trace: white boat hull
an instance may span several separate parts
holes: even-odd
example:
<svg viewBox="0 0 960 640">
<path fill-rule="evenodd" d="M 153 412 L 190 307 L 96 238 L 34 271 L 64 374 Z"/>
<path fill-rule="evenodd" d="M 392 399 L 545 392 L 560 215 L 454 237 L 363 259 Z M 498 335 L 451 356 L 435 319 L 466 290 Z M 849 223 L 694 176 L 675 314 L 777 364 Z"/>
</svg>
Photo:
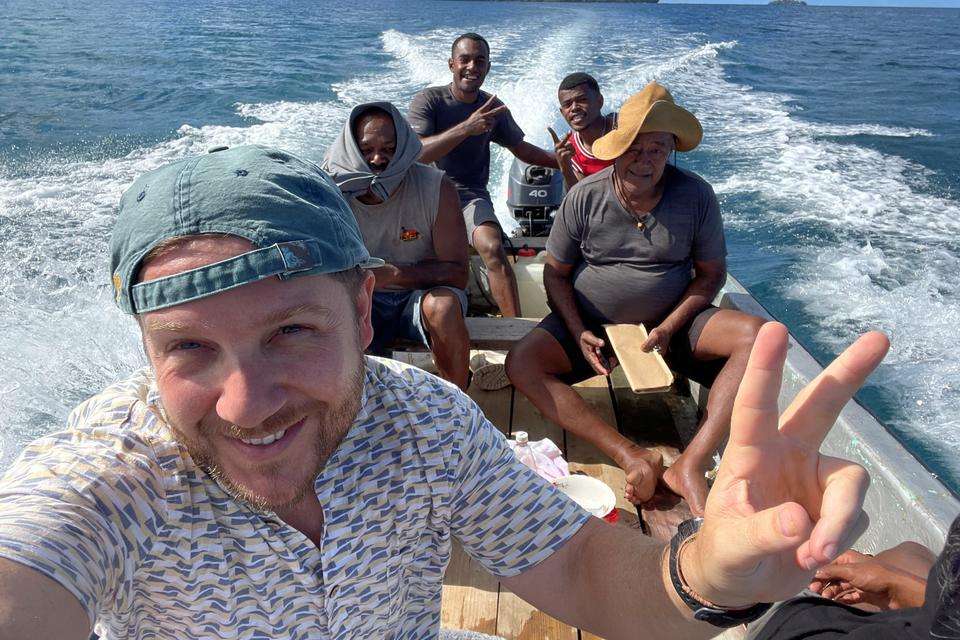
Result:
<svg viewBox="0 0 960 640">
<path fill-rule="evenodd" d="M 865 467 L 872 479 L 864 508 L 870 517 L 870 526 L 855 546 L 862 551 L 873 552 L 888 548 L 906 540 L 917 541 L 936 551 L 942 548 L 950 525 L 960 512 L 960 501 L 858 402 L 851 402 L 843 411 L 821 448 L 825 453 L 855 461 Z M 791 335 L 780 402 L 784 409 L 800 390 L 822 371 L 822 367 Z M 734 277 L 728 276 L 727 282 L 719 297 L 718 306 L 739 310 L 770 319 L 774 319 Z M 695 397 L 702 403 L 705 391 L 692 384 Z"/>
</svg>

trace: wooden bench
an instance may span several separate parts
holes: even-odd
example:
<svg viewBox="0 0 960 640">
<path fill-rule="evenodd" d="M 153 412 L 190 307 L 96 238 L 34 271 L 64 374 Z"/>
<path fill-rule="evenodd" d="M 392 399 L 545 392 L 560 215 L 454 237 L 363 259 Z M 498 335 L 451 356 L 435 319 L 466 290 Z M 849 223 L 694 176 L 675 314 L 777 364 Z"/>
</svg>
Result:
<svg viewBox="0 0 960 640">
<path fill-rule="evenodd" d="M 660 490 L 654 501 L 640 508 L 623 499 L 624 473 L 614 462 L 593 446 L 546 420 L 524 396 L 510 387 L 494 391 L 485 391 L 472 387 L 469 392 L 490 421 L 508 436 L 517 431 L 527 431 L 531 440 L 549 437 L 562 449 L 573 473 L 585 473 L 606 482 L 616 493 L 619 519 L 617 524 L 666 542 L 673 535 L 679 522 L 691 515 L 685 504 L 673 495 Z M 601 640 L 594 635 L 561 622 L 536 609 L 508 590 L 476 563 L 455 543 L 451 560 L 444 579 L 442 610 L 443 627 L 477 631 L 513 640 L 540 639 Z M 633 440 L 661 451 L 668 465 L 678 456 L 676 426 L 685 423 L 692 427 L 697 421 L 696 408 L 691 398 L 673 393 L 636 395 L 632 391 L 619 367 L 609 379 L 598 376 L 575 385 L 576 389 L 603 418 Z M 474 318 L 478 323 L 478 336 L 501 325 L 502 319 Z M 742 630 L 727 631 L 722 638 L 741 638 Z"/>
<path fill-rule="evenodd" d="M 526 335 L 539 324 L 540 319 L 532 318 L 471 317 L 466 317 L 466 324 L 471 343 L 471 348 L 478 349 L 501 350 L 507 350 Z"/>
<path fill-rule="evenodd" d="M 517 342 L 529 333 L 541 320 L 536 318 L 519 318 L 479 317 L 469 316 L 465 318 L 472 349 L 502 351 L 507 351 Z M 429 351 L 426 346 L 418 342 L 403 340 L 397 340 L 390 346 L 396 351 Z"/>
</svg>

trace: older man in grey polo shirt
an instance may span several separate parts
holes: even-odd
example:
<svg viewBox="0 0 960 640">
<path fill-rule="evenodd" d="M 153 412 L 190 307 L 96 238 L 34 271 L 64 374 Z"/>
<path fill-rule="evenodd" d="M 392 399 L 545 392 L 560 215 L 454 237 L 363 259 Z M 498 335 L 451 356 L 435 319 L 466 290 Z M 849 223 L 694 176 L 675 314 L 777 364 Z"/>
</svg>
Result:
<svg viewBox="0 0 960 640">
<path fill-rule="evenodd" d="M 581 181 L 568 193 L 557 215 L 547 244 L 548 258 L 543 277 L 553 312 L 510 352 L 506 369 L 511 380 L 548 418 L 593 443 L 610 456 L 627 472 L 626 496 L 637 503 L 650 499 L 660 476 L 669 488 L 685 498 L 695 514 L 702 514 L 708 490 L 704 474 L 729 428 L 734 398 L 762 320 L 737 311 L 718 309 L 710 305 L 726 278 L 726 249 L 718 203 L 710 185 L 697 175 L 666 163 L 671 151 L 688 151 L 698 146 L 703 131 L 694 116 L 674 103 L 667 89 L 653 82 L 623 104 L 617 129 L 597 140 L 592 148 L 599 159 L 615 159 L 614 165 Z M 659 350 L 673 369 L 711 388 L 708 406 L 694 439 L 675 463 L 663 473 L 660 455 L 628 440 L 590 408 L 569 385 L 593 375 L 609 373 L 611 365 L 604 354 L 603 323 L 643 323 L 650 331 L 644 350 Z"/>
</svg>

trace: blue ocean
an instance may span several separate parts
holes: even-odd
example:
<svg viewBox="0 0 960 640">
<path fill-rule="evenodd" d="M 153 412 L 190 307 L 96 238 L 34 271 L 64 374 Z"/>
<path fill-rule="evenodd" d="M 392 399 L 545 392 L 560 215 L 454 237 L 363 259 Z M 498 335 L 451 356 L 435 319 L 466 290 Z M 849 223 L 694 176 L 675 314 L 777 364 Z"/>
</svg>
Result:
<svg viewBox="0 0 960 640">
<path fill-rule="evenodd" d="M 597 76 L 610 109 L 655 78 L 704 123 L 704 144 L 678 162 L 712 182 L 721 200 L 727 231 L 730 271 L 823 362 L 866 329 L 879 328 L 892 337 L 892 352 L 859 398 L 936 474 L 960 490 L 960 141 L 960 10 L 935 9 L 425 1 L 299 2 L 295 0 L 65 3 L 48 0 L 5 0 L 0 6 L 0 468 L 6 468 L 27 441 L 59 427 L 75 404 L 145 363 L 134 324 L 113 307 L 107 271 L 107 242 L 118 197 L 136 175 L 174 159 L 219 145 L 270 144 L 319 160 L 354 104 L 389 99 L 405 109 L 416 90 L 450 80 L 446 64 L 451 40 L 463 31 L 478 31 L 491 41 L 493 68 L 484 88 L 501 96 L 533 143 L 547 146 L 547 126 L 565 129 L 556 104 L 556 87 L 564 74 L 582 69 Z M 508 152 L 495 150 L 490 190 L 504 215 Z"/>
</svg>

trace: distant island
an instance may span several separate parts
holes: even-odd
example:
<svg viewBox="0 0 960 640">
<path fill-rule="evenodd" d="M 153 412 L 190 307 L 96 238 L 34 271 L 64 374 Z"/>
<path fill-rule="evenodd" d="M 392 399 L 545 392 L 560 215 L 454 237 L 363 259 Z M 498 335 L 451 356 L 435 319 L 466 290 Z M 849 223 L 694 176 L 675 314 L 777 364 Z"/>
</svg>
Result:
<svg viewBox="0 0 960 640">
<path fill-rule="evenodd" d="M 799 6 L 807 6 L 807 3 L 803 0 L 770 0 L 769 5 L 776 5 Z"/>
<path fill-rule="evenodd" d="M 640 3 L 649 4 L 658 3 L 660 0 L 492 0 L 495 1 L 528 2 L 558 2 L 581 3 L 597 3 L 601 2 L 608 3 Z M 806 3 L 799 0 L 786 2 L 771 2 L 771 4 L 804 4 Z"/>
</svg>

